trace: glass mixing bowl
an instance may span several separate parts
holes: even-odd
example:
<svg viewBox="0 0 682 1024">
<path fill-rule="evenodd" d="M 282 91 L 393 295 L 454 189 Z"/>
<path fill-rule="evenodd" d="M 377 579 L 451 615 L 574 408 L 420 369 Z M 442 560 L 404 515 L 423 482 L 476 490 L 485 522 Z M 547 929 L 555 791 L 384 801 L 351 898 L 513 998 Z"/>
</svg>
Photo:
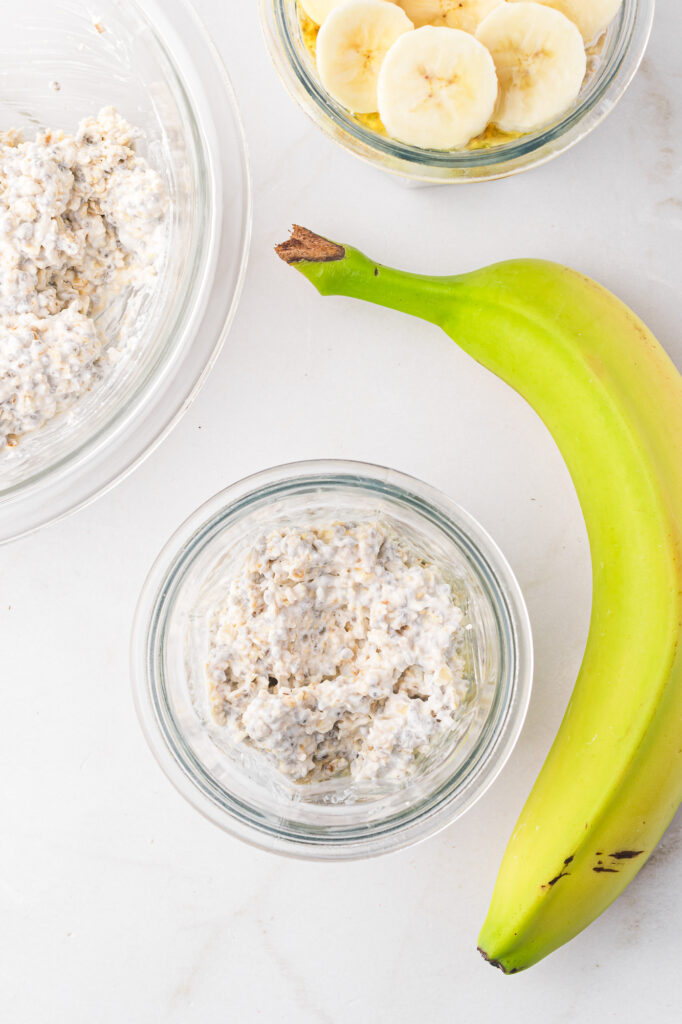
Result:
<svg viewBox="0 0 682 1024">
<path fill-rule="evenodd" d="M 24 3 L 4 5 L 0 20 L 0 128 L 19 127 L 31 139 L 41 127 L 75 129 L 79 120 L 110 104 L 145 134 L 137 149 L 162 176 L 172 200 L 169 251 L 164 270 L 141 312 L 146 321 L 133 359 L 125 359 L 110 378 L 42 429 L 23 436 L 17 446 L 0 451 L 0 542 L 21 535 L 86 503 L 135 466 L 170 429 L 196 394 L 218 353 L 234 315 L 246 267 L 251 221 L 250 187 L 244 137 L 235 97 L 220 58 L 190 5 L 182 0 L 28 0 Z"/>
<path fill-rule="evenodd" d="M 463 510 L 434 489 L 413 478 L 379 466 L 331 461 L 292 464 L 260 473 L 229 487 L 202 506 L 183 524 L 162 550 L 142 590 L 133 629 L 132 668 L 136 707 L 149 745 L 168 778 L 192 805 L 229 833 L 267 850 L 307 858 L 341 860 L 373 856 L 415 843 L 457 819 L 487 790 L 506 762 L 520 733 L 529 700 L 532 674 L 532 643 L 528 617 L 521 591 L 505 559 L 485 531 Z M 209 714 L 204 671 L 208 647 L 208 615 L 224 593 L 225 581 L 258 535 L 277 526 L 379 518 L 397 529 L 424 558 L 438 565 L 464 611 L 464 661 L 468 693 L 463 730 L 434 751 L 402 785 L 359 785 L 345 776 L 319 783 L 292 784 L 242 744 L 231 748 Z"/>
<path fill-rule="evenodd" d="M 642 59 L 651 30 L 655 0 L 626 0 L 602 40 L 588 52 L 588 73 L 577 101 L 558 122 L 543 129 L 497 145 L 451 151 L 425 150 L 398 142 L 369 128 L 331 97 L 320 83 L 314 60 L 304 42 L 297 10 L 297 0 L 260 0 L 261 21 L 272 60 L 287 90 L 326 135 L 352 153 L 377 167 L 410 179 L 442 184 L 478 181 L 506 176 L 540 165 L 569 148 L 585 136 L 610 112 L 626 90 Z"/>
</svg>

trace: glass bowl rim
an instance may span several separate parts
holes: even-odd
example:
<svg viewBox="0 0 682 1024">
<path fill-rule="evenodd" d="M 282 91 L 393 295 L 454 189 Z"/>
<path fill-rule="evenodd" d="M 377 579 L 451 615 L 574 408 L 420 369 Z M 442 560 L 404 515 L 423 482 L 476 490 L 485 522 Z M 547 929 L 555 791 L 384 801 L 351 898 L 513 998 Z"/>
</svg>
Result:
<svg viewBox="0 0 682 1024">
<path fill-rule="evenodd" d="M 314 80 L 298 57 L 295 47 L 287 32 L 284 5 L 289 0 L 259 0 L 261 25 L 272 61 L 287 91 L 317 126 L 355 156 L 400 177 L 435 184 L 459 184 L 490 180 L 515 174 L 543 164 L 569 149 L 594 129 L 610 112 L 625 93 L 643 58 L 652 28 L 656 0 L 624 0 L 620 11 L 621 31 L 613 65 L 603 77 L 599 75 L 580 102 L 558 121 L 545 128 L 498 146 L 473 150 L 438 151 L 421 149 L 378 134 L 360 124 Z"/>
<path fill-rule="evenodd" d="M 316 860 L 352 860 L 376 856 L 417 843 L 445 828 L 477 802 L 494 782 L 515 747 L 526 716 L 532 688 L 533 648 L 530 620 L 520 586 L 505 557 L 485 529 L 470 514 L 437 489 L 412 476 L 380 465 L 346 460 L 307 460 L 273 467 L 245 477 L 212 496 L 184 520 L 158 553 L 140 592 L 131 636 L 131 675 L 136 712 L 148 746 L 167 779 L 193 807 L 222 830 L 258 848 L 296 858 Z M 195 759 L 178 750 L 166 724 L 173 718 L 163 699 L 164 680 L 159 680 L 157 656 L 164 656 L 163 636 L 173 599 L 194 559 L 234 514 L 244 513 L 245 506 L 273 493 L 293 493 L 303 485 L 325 485 L 328 490 L 351 481 L 367 494 L 398 493 L 412 500 L 411 508 L 421 516 L 434 511 L 466 540 L 489 574 L 496 594 L 489 596 L 498 624 L 508 630 L 507 677 L 496 686 L 497 711 L 491 712 L 463 765 L 427 798 L 426 811 L 409 816 L 412 804 L 395 827 L 384 827 L 400 815 L 355 830 L 351 827 L 331 839 L 300 826 L 294 835 L 284 829 L 261 829 L 216 800 L 215 792 L 231 795 L 216 782 L 207 788 L 195 772 L 207 774 Z M 437 801 L 453 780 L 460 780 L 456 788 Z M 479 579 L 481 566 L 471 566 Z"/>
<path fill-rule="evenodd" d="M 206 195 L 203 201 L 204 213 L 223 209 L 223 179 L 219 162 L 228 140 L 242 185 L 237 228 L 240 248 L 234 259 L 234 289 L 219 316 L 219 329 L 210 332 L 211 340 L 198 355 L 191 340 L 200 334 L 203 321 L 220 288 L 214 276 L 223 239 L 210 223 L 210 242 L 190 278 L 189 307 L 179 310 L 180 319 L 171 325 L 169 338 L 176 336 L 146 377 L 93 436 L 49 466 L 0 494 L 0 545 L 22 538 L 89 505 L 114 487 L 137 468 L 173 430 L 203 386 L 220 353 L 233 322 L 243 289 L 249 259 L 253 217 L 253 193 L 245 129 L 234 88 L 221 56 L 191 0 L 166 0 L 163 6 L 166 21 L 159 27 L 149 14 L 159 1 L 130 0 L 130 4 L 153 32 L 185 101 Z M 188 48 L 179 61 L 168 45 L 167 28 Z M 190 51 L 199 48 L 204 59 L 200 62 L 190 59 Z M 209 140 L 204 130 L 208 118 L 216 137 Z M 185 367 L 191 386 L 183 384 Z M 208 86 L 218 83 L 219 93 Z M 223 116 L 226 105 L 231 117 Z"/>
</svg>

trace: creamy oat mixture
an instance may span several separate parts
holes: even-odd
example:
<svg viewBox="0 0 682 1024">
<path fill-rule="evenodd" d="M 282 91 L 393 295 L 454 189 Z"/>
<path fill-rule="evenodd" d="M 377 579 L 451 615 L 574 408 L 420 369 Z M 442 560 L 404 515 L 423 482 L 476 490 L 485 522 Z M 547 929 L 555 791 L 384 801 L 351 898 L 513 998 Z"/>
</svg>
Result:
<svg viewBox="0 0 682 1024">
<path fill-rule="evenodd" d="M 462 614 L 438 568 L 425 562 L 383 522 L 362 522 L 275 530 L 257 540 L 228 584 L 222 603 L 214 610 L 209 623 L 209 655 L 206 668 L 212 715 L 234 743 L 245 743 L 264 754 L 279 771 L 291 780 L 317 781 L 346 771 L 356 780 L 389 779 L 399 782 L 410 773 L 418 757 L 454 730 L 465 691 L 459 647 Z"/>
<path fill-rule="evenodd" d="M 74 135 L 47 131 L 28 142 L 14 129 L 0 134 L 0 447 L 15 445 L 23 433 L 37 429 L 70 406 L 104 376 L 107 365 L 119 358 L 125 339 L 105 339 L 98 330 L 96 317 L 126 286 L 144 287 L 157 276 L 165 254 L 168 196 L 159 175 L 134 151 L 139 132 L 124 120 L 113 107 L 106 107 L 96 117 L 83 120 Z"/>
</svg>

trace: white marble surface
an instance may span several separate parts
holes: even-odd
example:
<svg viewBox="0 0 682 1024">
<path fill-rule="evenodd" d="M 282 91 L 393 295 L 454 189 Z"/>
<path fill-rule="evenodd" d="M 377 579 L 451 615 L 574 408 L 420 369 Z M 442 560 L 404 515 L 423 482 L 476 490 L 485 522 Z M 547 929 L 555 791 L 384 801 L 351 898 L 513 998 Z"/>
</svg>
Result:
<svg viewBox="0 0 682 1024">
<path fill-rule="evenodd" d="M 0 1017 L 10 1024 L 215 1024 L 229 1021 L 295 1024 L 534 1021 L 674 1021 L 682 1011 L 679 981 L 682 821 L 679 816 L 647 867 L 616 905 L 582 936 L 525 975 L 507 979 L 480 960 L 474 945 L 508 833 L 560 720 L 582 654 L 589 604 L 589 553 L 575 493 L 552 439 L 520 399 L 475 365 L 435 329 L 390 313 L 337 299 L 322 300 L 271 254 L 294 220 L 363 247 L 375 257 L 421 271 L 454 272 L 506 257 L 538 255 L 576 266 L 618 292 L 646 320 L 682 366 L 680 326 L 682 83 L 679 58 L 682 12 L 676 3 L 661 3 L 646 63 L 622 104 L 590 138 L 552 164 L 514 179 L 459 189 L 408 190 L 333 148 L 287 98 L 266 58 L 253 2 L 200 0 L 199 7 L 230 69 L 243 110 L 252 159 L 256 201 L 253 249 L 244 295 L 231 336 L 206 387 L 169 440 L 128 480 L 88 510 L 0 551 L 1 714 L 0 719 Z M 182 518 L 216 490 L 249 472 L 288 460 L 327 456 L 365 459 L 395 466 L 436 484 L 476 515 L 498 540 L 518 574 L 529 604 L 537 645 L 535 694 L 522 739 L 497 785 L 461 823 L 411 851 L 363 864 L 328 866 L 284 861 L 241 845 L 206 822 L 177 796 L 150 757 L 136 722 L 129 689 L 128 634 L 138 589 L 159 547 Z"/>
</svg>

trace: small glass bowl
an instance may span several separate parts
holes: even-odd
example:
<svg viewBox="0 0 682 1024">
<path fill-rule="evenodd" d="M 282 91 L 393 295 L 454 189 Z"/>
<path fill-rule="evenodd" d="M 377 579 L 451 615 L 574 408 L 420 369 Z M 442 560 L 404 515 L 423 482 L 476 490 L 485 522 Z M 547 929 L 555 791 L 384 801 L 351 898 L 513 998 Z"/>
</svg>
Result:
<svg viewBox="0 0 682 1024">
<path fill-rule="evenodd" d="M 410 179 L 437 184 L 479 181 L 507 176 L 540 165 L 566 150 L 588 134 L 613 108 L 626 90 L 644 55 L 652 25 L 655 0 L 626 0 L 602 40 L 588 51 L 588 73 L 576 103 L 559 121 L 545 128 L 499 144 L 451 151 L 425 150 L 399 142 L 370 129 L 329 95 L 320 82 L 314 61 L 304 42 L 297 10 L 297 0 L 259 0 L 263 30 L 274 65 L 289 93 L 328 137 L 359 157 L 379 168 Z"/>
<path fill-rule="evenodd" d="M 497 777 L 517 741 L 529 703 L 532 675 L 532 641 L 526 606 L 511 569 L 489 536 L 468 514 L 436 490 L 408 476 L 382 467 L 352 462 L 301 462 L 258 473 L 220 492 L 190 516 L 161 551 L 144 586 L 136 612 L 132 643 L 132 671 L 136 708 L 149 745 L 168 778 L 194 807 L 224 830 L 263 849 L 302 858 L 344 860 L 374 856 L 415 843 L 447 826 L 473 805 Z M 362 793 L 343 778 L 314 786 L 289 784 L 258 755 L 243 748 L 230 750 L 209 712 L 203 675 L 207 652 L 207 617 L 221 593 L 221 581 L 257 535 L 279 525 L 379 518 L 397 528 L 424 557 L 440 566 L 465 613 L 466 663 L 473 690 L 467 732 L 400 786 L 370 786 Z"/>
<path fill-rule="evenodd" d="M 74 131 L 79 120 L 110 104 L 144 134 L 137 149 L 163 177 L 171 199 L 168 255 L 161 274 L 138 313 L 139 337 L 134 352 L 119 362 L 105 381 L 39 430 L 23 435 L 16 447 L 0 450 L 0 542 L 20 536 L 87 503 L 134 467 L 164 437 L 193 399 L 217 356 L 235 312 L 244 277 L 251 229 L 251 196 L 245 141 L 236 101 L 220 57 L 190 4 L 183 0 L 98 0 L 97 5 L 30 0 L 4 5 L 0 14 L 0 126 L 21 128 L 30 140 L 41 127 Z"/>
</svg>

